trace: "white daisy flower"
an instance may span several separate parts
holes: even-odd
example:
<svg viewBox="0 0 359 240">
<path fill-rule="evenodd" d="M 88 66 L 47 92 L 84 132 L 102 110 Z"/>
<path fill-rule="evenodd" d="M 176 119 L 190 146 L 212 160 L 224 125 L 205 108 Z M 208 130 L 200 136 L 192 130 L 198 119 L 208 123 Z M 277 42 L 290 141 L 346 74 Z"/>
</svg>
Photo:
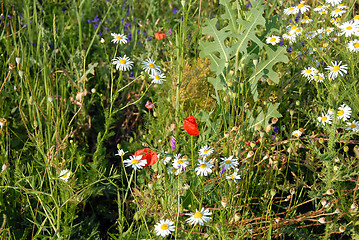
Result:
<svg viewBox="0 0 359 240">
<path fill-rule="evenodd" d="M 335 30 L 334 29 L 333 27 L 327 27 L 325 31 L 327 35 L 331 35 L 329 34 L 331 33 Z"/>
<path fill-rule="evenodd" d="M 354 22 L 355 22 L 359 23 L 359 14 L 357 15 L 355 15 L 354 18 Z"/>
<path fill-rule="evenodd" d="M 187 222 L 191 225 L 192 225 L 196 226 L 197 224 L 204 225 L 204 223 L 209 221 L 210 219 L 211 221 L 211 217 L 208 216 L 213 214 L 207 209 L 202 208 L 201 211 L 198 211 L 197 208 L 195 213 L 185 214 L 189 216 L 191 216 L 185 221 Z"/>
<path fill-rule="evenodd" d="M 163 73 L 156 71 L 154 73 L 153 71 L 150 75 L 151 80 L 152 78 L 152 83 L 159 84 L 163 84 L 164 81 L 166 81 L 166 77 Z"/>
<path fill-rule="evenodd" d="M 355 53 L 359 51 L 359 40 L 357 39 L 350 41 L 347 45 L 347 49 L 348 47 L 349 51 L 354 52 L 355 52 Z"/>
<path fill-rule="evenodd" d="M 342 0 L 326 0 L 326 3 L 329 4 L 331 4 L 334 8 L 334 6 L 342 3 Z"/>
<path fill-rule="evenodd" d="M 305 5 L 305 1 L 301 1 L 299 5 L 297 5 L 297 8 L 302 14 L 309 10 L 311 7 L 309 5 Z"/>
<path fill-rule="evenodd" d="M 114 155 L 117 156 L 123 157 L 127 152 L 126 150 L 126 153 L 123 149 L 119 149 L 117 154 Z"/>
<path fill-rule="evenodd" d="M 320 11 L 319 12 L 320 15 L 324 15 L 328 13 L 328 11 L 324 9 Z"/>
<path fill-rule="evenodd" d="M 317 118 L 319 122 L 319 123 L 323 123 L 323 125 L 327 124 L 331 125 L 329 124 L 332 124 L 332 120 L 333 116 L 328 114 L 324 115 L 326 114 L 322 113 L 322 116 Z"/>
<path fill-rule="evenodd" d="M 317 32 L 315 31 L 310 31 L 305 35 L 307 38 L 308 39 L 314 38 L 317 34 Z"/>
<path fill-rule="evenodd" d="M 163 162 L 166 166 L 172 159 L 172 157 L 170 156 L 164 156 L 162 159 Z"/>
<path fill-rule="evenodd" d="M 347 6 L 343 4 L 339 4 L 337 7 L 337 8 L 342 9 L 348 9 L 348 6 Z"/>
<path fill-rule="evenodd" d="M 330 15 L 333 17 L 337 18 L 338 17 L 342 16 L 346 11 L 346 10 L 338 8 L 337 8 L 333 11 L 332 11 Z"/>
<path fill-rule="evenodd" d="M 341 35 L 345 35 L 345 37 L 351 37 L 351 36 L 356 34 L 356 33 L 359 29 L 359 24 L 351 20 L 351 21 L 344 22 L 344 23 L 339 26 L 339 27 L 341 30 Z"/>
<path fill-rule="evenodd" d="M 214 165 L 214 164 L 210 162 L 206 162 L 205 160 L 201 160 L 199 159 L 198 167 L 196 168 L 195 169 L 197 175 L 206 176 L 211 173 L 212 173 L 212 168 Z"/>
<path fill-rule="evenodd" d="M 233 168 L 233 169 L 239 165 L 240 164 L 236 161 L 239 159 L 233 159 L 233 156 L 229 156 L 231 157 L 225 158 L 227 157 L 221 158 L 223 160 L 221 166 L 220 164 L 221 169 L 224 165 L 225 169 L 225 170 L 229 170 L 229 169 Z"/>
<path fill-rule="evenodd" d="M 173 161 L 173 167 L 177 169 L 183 170 L 187 167 L 189 163 L 186 158 L 175 158 Z"/>
<path fill-rule="evenodd" d="M 296 130 L 292 132 L 292 135 L 299 138 L 302 134 L 302 132 L 298 130 Z"/>
<path fill-rule="evenodd" d="M 301 27 L 297 27 L 297 28 L 291 30 L 290 33 L 295 35 L 298 36 L 302 34 L 303 29 Z"/>
<path fill-rule="evenodd" d="M 124 57 L 117 57 L 113 59 L 112 60 L 112 64 L 116 65 L 116 69 L 120 71 L 127 71 L 132 69 L 132 67 L 133 61 L 129 60 L 131 59 L 125 56 L 127 55 L 124 55 Z"/>
<path fill-rule="evenodd" d="M 337 116 L 338 118 L 343 120 L 344 121 L 348 120 L 350 118 L 352 110 L 351 109 L 348 105 L 344 104 L 342 104 L 338 109 Z"/>
<path fill-rule="evenodd" d="M 175 231 L 175 229 L 174 222 L 167 219 L 165 220 L 161 220 L 153 227 L 155 227 L 156 235 L 159 236 L 165 237 L 169 235 L 173 232 Z"/>
<path fill-rule="evenodd" d="M 339 74 L 342 76 L 347 73 L 347 69 L 348 69 L 347 65 L 341 65 L 342 63 L 342 61 L 339 62 L 339 64 L 336 60 L 335 62 L 331 62 L 332 64 L 332 66 L 325 67 L 327 68 L 325 69 L 329 71 L 328 77 L 332 79 L 334 79 L 338 77 L 338 73 Z"/>
<path fill-rule="evenodd" d="M 241 175 L 240 175 L 236 172 L 234 172 L 234 173 L 228 176 L 226 176 L 227 181 L 228 180 L 232 180 L 236 182 L 238 181 L 235 181 L 241 179 Z"/>
<path fill-rule="evenodd" d="M 334 110 L 331 108 L 329 108 L 327 114 L 333 116 L 334 116 Z"/>
<path fill-rule="evenodd" d="M 199 150 L 199 156 L 202 157 L 207 157 L 211 155 L 214 151 L 213 148 L 212 148 L 207 145 L 203 147 Z"/>
<path fill-rule="evenodd" d="M 143 70 L 147 73 L 149 74 L 153 74 L 157 72 L 161 72 L 161 70 L 159 66 L 155 64 L 155 60 L 152 59 L 152 58 L 148 58 L 143 62 L 140 64 L 143 66 Z"/>
<path fill-rule="evenodd" d="M 319 72 L 316 68 L 312 67 L 309 67 L 305 68 L 305 69 L 301 71 L 301 74 L 309 80 Z"/>
<path fill-rule="evenodd" d="M 174 167 L 168 167 L 167 169 L 167 173 L 170 174 L 179 175 L 181 173 L 181 169 L 178 169 Z"/>
<path fill-rule="evenodd" d="M 59 173 L 59 178 L 64 181 L 67 182 L 69 178 L 70 177 L 72 172 L 68 169 L 64 169 L 66 170 L 61 170 L 60 175 Z"/>
<path fill-rule="evenodd" d="M 147 161 L 148 160 L 141 160 L 142 156 L 143 155 L 140 155 L 135 157 L 131 156 L 129 157 L 131 158 L 123 161 L 125 165 L 125 167 L 127 167 L 131 166 L 134 170 L 141 169 L 146 165 Z"/>
<path fill-rule="evenodd" d="M 347 122 L 348 128 L 345 129 L 347 130 L 352 130 L 356 132 L 358 132 L 359 130 L 359 121 L 352 120 L 354 121 L 350 123 L 351 122 Z"/>
<path fill-rule="evenodd" d="M 284 14 L 289 15 L 293 14 L 294 15 L 298 13 L 299 11 L 300 10 L 296 7 L 291 7 L 284 9 Z"/>
<path fill-rule="evenodd" d="M 320 5 L 313 9 L 314 11 L 319 12 L 323 10 L 326 10 L 326 6 L 324 5 Z"/>
<path fill-rule="evenodd" d="M 317 82 L 324 82 L 325 78 L 324 73 L 318 73 L 314 75 L 311 77 L 311 80 L 313 80 Z"/>
<path fill-rule="evenodd" d="M 282 36 L 284 40 L 288 40 L 290 44 L 292 44 L 296 42 L 296 35 L 289 32 L 282 35 Z"/>
<path fill-rule="evenodd" d="M 271 36 L 266 38 L 266 42 L 269 44 L 275 45 L 280 42 L 280 38 L 277 36 L 273 35 Z"/>
<path fill-rule="evenodd" d="M 313 20 L 308 17 L 309 16 L 304 16 L 302 20 L 301 21 L 302 24 L 304 24 L 312 22 Z"/>
<path fill-rule="evenodd" d="M 123 34 L 111 33 L 111 36 L 113 36 L 113 40 L 112 38 L 111 42 L 118 44 L 116 43 L 124 44 L 128 42 L 127 36 Z"/>
</svg>

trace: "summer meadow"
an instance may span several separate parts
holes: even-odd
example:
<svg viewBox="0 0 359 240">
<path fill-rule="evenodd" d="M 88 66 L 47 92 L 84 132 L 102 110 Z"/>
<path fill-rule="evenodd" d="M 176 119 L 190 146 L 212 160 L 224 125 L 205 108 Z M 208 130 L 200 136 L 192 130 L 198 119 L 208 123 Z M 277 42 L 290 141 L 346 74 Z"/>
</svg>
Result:
<svg viewBox="0 0 359 240">
<path fill-rule="evenodd" d="M 358 89 L 359 61 L 359 2 L 350 0 L 145 0 L 58 0 L 2 0 L 0 22 L 0 171 L 0 239 L 7 239 L 312 239 L 359 239 L 359 93 Z"/>
</svg>

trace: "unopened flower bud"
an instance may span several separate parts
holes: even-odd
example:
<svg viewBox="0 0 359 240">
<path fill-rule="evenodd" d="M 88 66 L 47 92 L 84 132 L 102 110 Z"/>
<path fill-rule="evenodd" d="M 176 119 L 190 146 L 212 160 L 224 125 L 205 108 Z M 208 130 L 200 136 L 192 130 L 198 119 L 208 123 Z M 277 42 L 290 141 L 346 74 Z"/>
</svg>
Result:
<svg viewBox="0 0 359 240">
<path fill-rule="evenodd" d="M 295 188 L 291 188 L 290 190 L 290 194 L 293 195 L 294 195 L 296 191 Z"/>
<path fill-rule="evenodd" d="M 20 57 L 16 57 L 15 60 L 18 66 L 20 64 L 21 60 L 21 58 Z"/>
<path fill-rule="evenodd" d="M 358 208 L 358 205 L 355 203 L 353 203 L 350 208 L 353 210 Z"/>
<path fill-rule="evenodd" d="M 343 233 L 344 231 L 345 233 L 346 227 L 344 226 L 340 226 L 339 228 L 339 232 Z"/>
<path fill-rule="evenodd" d="M 254 127 L 255 131 L 260 131 L 261 129 L 261 125 L 257 124 L 259 125 L 257 125 Z"/>
<path fill-rule="evenodd" d="M 236 221 L 237 223 L 240 219 L 240 214 L 238 213 L 237 212 L 234 216 L 235 223 Z"/>
<path fill-rule="evenodd" d="M 323 138 L 319 138 L 318 140 L 320 144 L 323 144 L 324 143 L 324 139 Z"/>
<path fill-rule="evenodd" d="M 267 133 L 268 133 L 272 130 L 272 126 L 270 124 L 266 126 L 265 131 Z"/>
<path fill-rule="evenodd" d="M 225 131 L 224 133 L 224 137 L 227 138 L 231 137 L 230 136 L 230 132 L 229 131 Z"/>
<path fill-rule="evenodd" d="M 277 117 L 273 117 L 271 121 L 271 122 L 273 125 L 277 123 L 278 122 L 278 118 Z"/>
<path fill-rule="evenodd" d="M 258 59 L 256 58 L 254 58 L 253 61 L 254 66 L 257 66 L 258 62 Z"/>
<path fill-rule="evenodd" d="M 327 195 L 333 195 L 335 191 L 333 190 L 335 189 L 328 189 L 326 192 Z"/>
<path fill-rule="evenodd" d="M 0 118 L 0 128 L 2 128 L 5 124 L 7 121 L 5 118 Z"/>
<path fill-rule="evenodd" d="M 8 162 L 5 162 L 2 166 L 2 172 L 6 170 L 10 165 Z"/>
<path fill-rule="evenodd" d="M 226 197 L 222 197 L 221 204 L 223 207 L 223 208 L 227 208 L 226 207 L 228 203 L 227 198 Z"/>
<path fill-rule="evenodd" d="M 276 195 L 277 191 L 276 189 L 271 189 L 270 192 L 271 197 L 274 197 Z"/>
<path fill-rule="evenodd" d="M 23 79 L 24 71 L 23 70 L 19 70 L 18 73 L 21 79 L 22 77 Z"/>
<path fill-rule="evenodd" d="M 92 88 L 91 91 L 92 93 L 96 93 L 96 89 L 94 88 Z"/>
<path fill-rule="evenodd" d="M 349 147 L 348 146 L 344 146 L 343 148 L 344 152 L 348 152 L 349 151 Z"/>
<path fill-rule="evenodd" d="M 249 151 L 247 155 L 247 158 L 249 158 L 253 156 L 254 154 L 254 152 L 253 151 Z"/>
<path fill-rule="evenodd" d="M 324 224 L 326 223 L 326 221 L 325 217 L 322 217 L 318 219 L 319 223 Z"/>
</svg>

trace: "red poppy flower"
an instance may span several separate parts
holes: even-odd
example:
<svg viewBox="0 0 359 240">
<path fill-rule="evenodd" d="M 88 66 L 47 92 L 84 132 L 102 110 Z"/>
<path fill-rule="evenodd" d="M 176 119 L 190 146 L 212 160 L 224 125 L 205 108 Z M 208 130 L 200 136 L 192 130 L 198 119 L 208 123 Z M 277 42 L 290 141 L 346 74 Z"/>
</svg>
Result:
<svg viewBox="0 0 359 240">
<path fill-rule="evenodd" d="M 152 109 L 153 107 L 153 103 L 149 101 L 147 101 L 145 105 L 146 108 L 148 109 Z"/>
<path fill-rule="evenodd" d="M 156 153 L 152 150 L 148 148 L 144 148 L 144 149 L 139 150 L 134 153 L 134 155 L 135 157 L 141 155 L 142 155 L 141 161 L 142 160 L 147 160 L 147 162 L 145 166 L 151 166 L 155 164 L 158 160 L 158 157 Z"/>
<path fill-rule="evenodd" d="M 187 132 L 188 134 L 193 135 L 199 135 L 200 132 L 199 131 L 197 128 L 197 124 L 195 118 L 193 116 L 189 116 L 189 117 L 184 119 L 184 122 L 183 127 Z"/>
<path fill-rule="evenodd" d="M 155 32 L 155 38 L 158 40 L 160 40 L 166 37 L 165 33 L 161 32 L 157 32 L 156 34 Z"/>
</svg>

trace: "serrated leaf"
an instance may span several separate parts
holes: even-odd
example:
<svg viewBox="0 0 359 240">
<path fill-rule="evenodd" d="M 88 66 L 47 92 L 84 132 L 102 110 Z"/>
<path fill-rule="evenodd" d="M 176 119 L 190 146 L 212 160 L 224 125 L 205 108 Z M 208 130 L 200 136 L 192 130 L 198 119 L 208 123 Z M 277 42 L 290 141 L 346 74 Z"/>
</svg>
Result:
<svg viewBox="0 0 359 240">
<path fill-rule="evenodd" d="M 263 47 L 266 51 L 267 56 L 267 60 L 263 61 L 259 63 L 256 69 L 256 72 L 250 77 L 249 82 L 251 86 L 251 92 L 255 101 L 257 101 L 258 100 L 257 83 L 260 78 L 264 76 L 266 76 L 272 81 L 276 83 L 280 82 L 279 81 L 279 77 L 277 73 L 273 70 L 274 65 L 280 62 L 286 63 L 288 62 L 288 58 L 285 54 L 286 50 L 286 48 L 282 47 L 278 47 L 276 51 L 275 51 L 271 48 L 268 46 Z"/>
<path fill-rule="evenodd" d="M 279 103 L 274 103 L 276 104 L 268 104 L 268 107 L 266 112 L 260 107 L 257 108 L 258 115 L 254 120 L 253 113 L 253 112 L 248 111 L 247 114 L 249 124 L 249 128 L 253 128 L 258 125 L 260 125 L 264 128 L 271 118 L 275 117 L 279 118 L 283 116 L 278 112 L 277 108 L 278 110 Z"/>
</svg>

